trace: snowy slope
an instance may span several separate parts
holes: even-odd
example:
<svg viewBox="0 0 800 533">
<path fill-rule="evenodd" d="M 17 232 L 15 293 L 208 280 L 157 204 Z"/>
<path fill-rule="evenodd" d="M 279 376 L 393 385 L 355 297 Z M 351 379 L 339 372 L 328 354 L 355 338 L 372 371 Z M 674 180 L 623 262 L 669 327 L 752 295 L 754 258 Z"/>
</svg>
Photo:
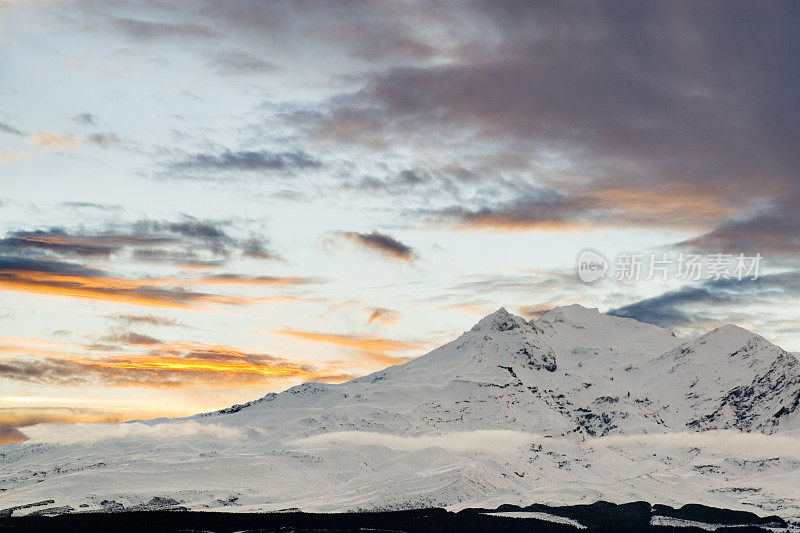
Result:
<svg viewBox="0 0 800 533">
<path fill-rule="evenodd" d="M 456 340 L 410 362 L 341 384 L 307 383 L 238 407 L 184 419 L 129 424 L 30 428 L 31 442 L 0 447 L 0 509 L 53 498 L 53 506 L 95 509 L 137 505 L 166 506 L 177 504 L 196 509 L 269 510 L 297 507 L 307 510 L 342 510 L 436 506 L 488 506 L 504 503 L 564 503 L 645 500 L 670 504 L 699 503 L 800 517 L 800 370 L 796 357 L 741 327 L 725 326 L 686 343 L 667 330 L 574 305 L 554 309 L 531 323 L 498 309 Z"/>
</svg>

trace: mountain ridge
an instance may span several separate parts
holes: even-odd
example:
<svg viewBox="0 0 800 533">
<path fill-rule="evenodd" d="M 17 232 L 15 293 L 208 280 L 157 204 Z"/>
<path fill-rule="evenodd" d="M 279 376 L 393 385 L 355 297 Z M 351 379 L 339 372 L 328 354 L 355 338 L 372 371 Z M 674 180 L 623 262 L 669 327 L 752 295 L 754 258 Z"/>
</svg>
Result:
<svg viewBox="0 0 800 533">
<path fill-rule="evenodd" d="M 32 441 L 2 447 L 0 460 L 0 508 L 52 499 L 60 507 L 103 509 L 102 502 L 119 502 L 127 507 L 146 505 L 154 498 L 171 499 L 190 509 L 265 511 L 294 507 L 317 511 L 377 510 L 434 507 L 458 508 L 512 504 L 650 500 L 668 504 L 696 503 L 800 516 L 796 480 L 800 473 L 800 365 L 795 357 L 755 333 L 727 325 L 694 339 L 679 339 L 669 330 L 574 305 L 551 310 L 534 320 L 524 320 L 501 307 L 455 339 L 414 360 L 339 384 L 307 382 L 244 404 L 187 418 L 65 428 L 32 427 Z"/>
<path fill-rule="evenodd" d="M 456 339 L 405 364 L 393 366 L 342 384 L 305 383 L 255 401 L 236 411 L 253 408 L 267 401 L 279 406 L 286 395 L 294 399 L 364 384 L 356 394 L 360 402 L 374 383 L 384 387 L 398 379 L 401 387 L 412 389 L 419 386 L 423 375 L 443 388 L 447 383 L 468 386 L 510 389 L 512 396 L 531 394 L 537 398 L 513 399 L 570 418 L 569 423 L 562 423 L 560 430 L 544 434 L 559 436 L 577 432 L 592 436 L 629 431 L 633 428 L 612 420 L 634 417 L 644 431 L 691 429 L 727 429 L 711 422 L 721 417 L 712 415 L 732 400 L 726 396 L 738 386 L 745 387 L 761 382 L 756 395 L 766 396 L 764 384 L 780 382 L 769 397 L 778 407 L 769 414 L 781 413 L 777 418 L 788 417 L 798 409 L 792 395 L 800 390 L 794 377 L 797 365 L 795 357 L 755 333 L 733 325 L 723 326 L 692 340 L 679 339 L 669 330 L 627 318 L 608 316 L 576 304 L 550 310 L 537 319 L 528 321 L 501 308 L 483 318 Z M 697 397 L 697 384 L 706 378 L 713 390 L 701 413 L 687 413 L 679 408 L 665 421 L 661 413 L 679 401 L 672 392 L 680 389 L 687 399 Z M 770 432 L 781 426 L 766 415 L 745 417 L 742 413 L 735 421 L 727 420 L 730 427 Z M 719 376 L 720 365 L 720 359 L 739 354 L 737 372 L 723 380 Z M 663 374 L 681 374 L 681 382 L 662 386 L 655 382 Z M 564 397 L 568 389 L 576 393 L 592 387 L 599 392 L 594 396 L 582 393 L 576 401 Z M 646 395 L 635 383 L 648 383 L 647 388 L 659 393 Z M 470 401 L 469 392 L 461 390 L 461 401 Z M 628 412 L 610 408 L 628 403 Z M 648 365 L 654 365 L 659 372 L 647 374 Z M 783 380 L 776 377 L 781 371 L 788 374 Z M 757 371 L 748 381 L 747 370 Z M 604 404 L 608 409 L 596 410 L 597 404 Z M 230 414 L 230 407 L 219 412 Z"/>
</svg>

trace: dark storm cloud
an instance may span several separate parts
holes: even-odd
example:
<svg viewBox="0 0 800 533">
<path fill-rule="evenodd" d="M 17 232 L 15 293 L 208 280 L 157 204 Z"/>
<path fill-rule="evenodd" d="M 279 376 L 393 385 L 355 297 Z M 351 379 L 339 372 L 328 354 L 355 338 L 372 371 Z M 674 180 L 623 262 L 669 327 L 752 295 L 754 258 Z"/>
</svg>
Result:
<svg viewBox="0 0 800 533">
<path fill-rule="evenodd" d="M 334 69 L 342 90 L 326 101 L 279 110 L 300 140 L 298 151 L 228 151 L 192 154 L 169 165 L 172 177 L 185 177 L 190 169 L 202 175 L 220 171 L 294 170 L 319 166 L 319 161 L 302 151 L 302 138 L 362 145 L 379 159 L 388 152 L 408 151 L 429 159 L 432 153 L 465 170 L 470 179 L 504 194 L 462 195 L 441 219 L 457 225 L 532 228 L 554 226 L 574 217 L 590 224 L 635 226 L 654 220 L 705 233 L 787 193 L 800 193 L 800 153 L 794 148 L 796 125 L 800 120 L 800 8 L 796 3 L 660 2 L 479 2 L 415 4 L 373 1 L 277 3 L 244 0 L 235 2 L 198 2 L 190 9 L 176 2 L 162 2 L 144 21 L 119 16 L 116 23 L 127 36 L 143 40 L 175 36 L 209 38 L 218 33 L 231 41 L 225 50 L 203 55 L 210 68 L 225 74 L 269 71 L 274 51 L 310 50 Z M 395 177 L 354 177 L 345 186 L 369 194 L 419 189 L 409 202 L 426 202 L 427 188 L 439 183 L 438 191 L 461 191 L 464 182 L 411 170 L 418 161 L 399 163 Z M 508 185 L 516 180 L 547 187 L 564 197 L 556 206 L 533 201 L 529 190 Z M 474 172 L 475 159 L 492 160 L 493 172 Z M 275 53 L 277 63 L 295 58 Z"/>
<path fill-rule="evenodd" d="M 180 161 L 172 163 L 171 168 L 175 170 L 190 169 L 205 171 L 252 171 L 267 170 L 274 171 L 316 168 L 321 166 L 320 162 L 304 151 L 282 152 L 276 152 L 263 150 L 241 151 L 231 151 L 227 150 L 217 154 L 202 153 L 191 155 Z"/>
<path fill-rule="evenodd" d="M 711 280 L 696 286 L 688 286 L 608 311 L 607 314 L 630 318 L 664 327 L 672 327 L 689 325 L 703 317 L 711 306 L 747 305 L 761 303 L 773 304 L 795 298 L 800 294 L 800 270 L 762 276 L 755 280 L 747 279 L 742 280 L 732 279 Z"/>
<path fill-rule="evenodd" d="M 618 212 L 631 208 L 638 216 L 644 203 L 660 203 L 681 189 L 689 204 L 671 203 L 665 223 L 687 224 L 686 213 L 707 205 L 709 212 L 689 214 L 688 219 L 704 232 L 755 201 L 770 202 L 783 190 L 800 191 L 796 177 L 800 162 L 794 139 L 800 116 L 800 39 L 799 6 L 792 2 L 574 2 L 460 2 L 457 9 L 445 1 L 421 4 L 371 1 L 281 3 L 250 0 L 220 3 L 208 0 L 188 8 L 177 2 L 161 2 L 148 20 L 173 20 L 163 24 L 121 17 L 117 23 L 127 35 L 145 39 L 185 34 L 201 37 L 218 32 L 232 41 L 230 49 L 261 59 L 262 50 L 311 50 L 343 70 L 335 73 L 354 87 L 326 101 L 287 111 L 311 138 L 363 144 L 380 157 L 388 148 L 425 149 L 450 158 L 453 165 L 472 153 L 463 146 L 479 147 L 497 160 L 514 161 L 521 180 L 540 181 L 568 196 L 583 199 L 609 189 L 617 192 Z M 232 152 L 192 155 L 183 164 L 217 170 L 274 169 L 292 165 L 271 153 Z M 269 66 L 235 55 L 223 62 L 242 70 L 260 70 Z M 493 208 L 498 198 L 487 198 L 482 205 L 460 205 L 467 211 Z M 363 180 L 367 195 L 380 179 Z M 620 218 L 624 224 L 636 225 L 641 216 Z M 523 191 L 508 203 L 522 203 L 529 193 Z M 589 219 L 598 212 L 576 208 Z M 490 186 L 496 177 L 481 176 Z M 210 68 L 220 68 L 212 56 Z M 641 193 L 651 189 L 649 200 Z"/>
<path fill-rule="evenodd" d="M 728 3 L 535 3 L 475 4 L 490 34 L 501 33 L 502 40 L 485 54 L 474 53 L 461 63 L 427 67 L 398 67 L 374 74 L 362 94 L 388 116 L 418 127 L 420 123 L 470 124 L 496 137 L 507 135 L 566 147 L 577 156 L 645 159 L 659 164 L 658 170 L 704 170 L 714 178 L 725 179 L 730 169 L 743 178 L 762 171 L 767 160 L 774 169 L 785 172 L 799 160 L 787 137 L 798 118 L 798 62 L 797 7 L 784 3 L 767 8 L 759 4 L 739 4 L 732 9 Z M 746 126 L 757 127 L 757 135 Z"/>
<path fill-rule="evenodd" d="M 370 233 L 348 232 L 339 232 L 339 235 L 365 248 L 376 251 L 391 258 L 403 261 L 411 261 L 414 257 L 414 250 L 409 246 L 401 242 L 389 235 L 375 231 Z"/>
<path fill-rule="evenodd" d="M 472 143 L 493 143 L 504 152 L 529 155 L 531 168 L 570 200 L 554 205 L 532 204 L 523 190 L 506 211 L 489 204 L 453 209 L 454 221 L 471 224 L 490 219 L 518 226 L 548 224 L 572 217 L 599 218 L 592 222 L 637 225 L 655 215 L 669 215 L 659 222 L 706 228 L 757 202 L 770 202 L 785 191 L 799 192 L 800 156 L 793 141 L 800 118 L 800 7 L 793 4 L 728 3 L 720 2 L 674 3 L 478 2 L 465 5 L 461 15 L 483 29 L 479 34 L 458 33 L 457 61 L 371 70 L 359 90 L 332 100 L 327 114 L 318 121 L 317 134 L 331 140 L 377 147 L 409 143 L 417 147 L 425 137 L 431 146 L 442 146 L 440 138 L 456 135 Z M 448 17 L 434 8 L 427 24 L 434 28 Z M 549 161 L 562 161 L 567 167 L 546 168 Z M 668 202 L 660 212 L 650 206 Z M 595 203 L 614 207 L 595 210 Z"/>
</svg>

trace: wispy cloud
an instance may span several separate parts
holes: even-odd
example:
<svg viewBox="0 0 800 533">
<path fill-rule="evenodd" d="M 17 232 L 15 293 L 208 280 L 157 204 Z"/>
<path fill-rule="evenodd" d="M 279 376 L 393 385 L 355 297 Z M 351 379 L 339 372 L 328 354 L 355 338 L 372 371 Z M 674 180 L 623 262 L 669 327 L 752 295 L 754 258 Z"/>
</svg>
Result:
<svg viewBox="0 0 800 533">
<path fill-rule="evenodd" d="M 85 125 L 93 126 L 97 125 L 98 117 L 92 113 L 87 112 L 83 112 L 78 114 L 73 117 L 73 120 L 78 123 Z"/>
<path fill-rule="evenodd" d="M 274 71 L 279 69 L 278 65 L 261 57 L 245 52 L 233 50 L 227 50 L 214 53 L 208 63 L 218 72 L 225 75 L 247 75 L 262 74 Z"/>
<path fill-rule="evenodd" d="M 273 332 L 279 335 L 335 345 L 363 350 L 390 351 L 417 350 L 421 348 L 419 345 L 409 342 L 373 337 L 365 337 L 353 335 L 312 332 L 287 329 L 280 329 Z"/>
<path fill-rule="evenodd" d="M 0 122 L 0 132 L 4 132 L 12 135 L 19 136 L 23 136 L 26 134 L 22 130 L 8 123 Z"/>
<path fill-rule="evenodd" d="M 272 331 L 273 334 L 300 340 L 331 345 L 343 348 L 353 349 L 375 361 L 384 364 L 397 364 L 405 362 L 411 359 L 410 357 L 390 356 L 385 352 L 416 351 L 423 348 L 419 345 L 411 342 L 374 337 L 359 336 L 355 335 L 301 331 L 285 328 Z"/>
<path fill-rule="evenodd" d="M 128 38 L 141 41 L 187 39 L 212 39 L 220 36 L 212 27 L 205 25 L 185 22 L 171 23 L 173 22 L 152 21 L 129 18 L 115 18 L 113 22 L 113 27 Z"/>
<path fill-rule="evenodd" d="M 46 131 L 40 131 L 28 137 L 29 142 L 50 149 L 64 148 L 68 149 L 75 148 L 82 144 L 88 143 L 104 147 L 123 143 L 122 141 L 116 134 L 107 132 L 100 132 L 88 134 L 57 134 Z"/>
<path fill-rule="evenodd" d="M 380 307 L 376 308 L 368 308 L 369 315 L 366 321 L 367 324 L 371 324 L 376 323 L 385 326 L 391 326 L 396 325 L 400 317 L 400 313 L 394 310 Z"/>
<path fill-rule="evenodd" d="M 267 237 L 251 235 L 245 238 L 234 238 L 227 233 L 226 223 L 186 217 L 175 221 L 143 220 L 106 229 L 92 231 L 86 228 L 72 230 L 62 227 L 52 227 L 48 229 L 14 231 L 8 233 L 5 239 L 0 239 L 0 251 L 10 254 L 48 253 L 68 257 L 108 257 L 115 254 L 130 253 L 136 258 L 147 261 L 182 264 L 205 260 L 224 261 L 236 254 L 243 257 L 259 259 L 275 259 L 279 256 L 270 249 Z"/>
<path fill-rule="evenodd" d="M 45 131 L 40 131 L 30 136 L 28 140 L 33 143 L 48 148 L 73 148 L 79 145 L 82 141 L 82 137 L 71 135 L 61 135 Z"/>
<path fill-rule="evenodd" d="M 279 152 L 263 150 L 254 150 L 234 151 L 226 150 L 219 153 L 198 153 L 187 156 L 170 164 L 173 177 L 182 177 L 181 171 L 187 170 L 204 172 L 225 171 L 290 171 L 301 169 L 318 168 L 323 164 L 305 151 L 289 151 Z"/>
<path fill-rule="evenodd" d="M 185 325 L 176 319 L 154 315 L 144 315 L 123 314 L 119 315 L 108 316 L 107 318 L 120 321 L 128 325 L 139 324 L 144 324 L 154 326 L 183 327 L 187 327 Z"/>
</svg>

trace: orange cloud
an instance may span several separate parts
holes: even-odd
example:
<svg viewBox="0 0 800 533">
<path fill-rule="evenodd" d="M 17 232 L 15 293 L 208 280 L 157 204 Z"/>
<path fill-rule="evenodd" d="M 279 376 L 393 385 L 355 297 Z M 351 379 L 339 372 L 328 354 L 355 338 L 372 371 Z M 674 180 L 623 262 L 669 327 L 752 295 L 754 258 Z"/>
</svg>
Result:
<svg viewBox="0 0 800 533">
<path fill-rule="evenodd" d="M 363 337 L 350 335 L 300 331 L 289 329 L 280 329 L 272 331 L 272 333 L 286 337 L 313 342 L 322 343 L 345 348 L 354 349 L 371 360 L 380 364 L 393 365 L 409 361 L 412 357 L 389 356 L 386 352 L 417 350 L 422 349 L 420 345 L 402 341 L 372 337 Z"/>
<path fill-rule="evenodd" d="M 29 270 L 15 270 L 10 269 L 0 271 L 0 289 L 42 294 L 101 300 L 157 307 L 179 307 L 183 308 L 200 303 L 212 303 L 241 304 L 265 299 L 225 296 L 201 293 L 179 288 L 163 288 L 181 281 L 187 281 L 171 278 L 160 278 L 135 280 L 113 277 L 69 274 Z"/>
<path fill-rule="evenodd" d="M 30 136 L 28 139 L 31 143 L 37 144 L 46 148 L 73 148 L 82 143 L 84 140 L 82 136 L 60 135 L 45 131 L 40 131 Z"/>
<path fill-rule="evenodd" d="M 11 353 L 17 357 L 0 359 L 0 378 L 29 382 L 65 386 L 93 384 L 123 387 L 130 386 L 157 388 L 191 388 L 199 386 L 215 387 L 265 385 L 278 379 L 293 379 L 325 381 L 343 381 L 355 377 L 349 374 L 343 374 L 331 367 L 320 368 L 306 363 L 286 360 L 266 353 L 250 352 L 232 346 L 191 342 L 164 342 L 136 343 L 137 349 L 148 348 L 150 353 L 127 353 L 120 351 L 97 357 L 69 351 L 79 349 L 84 350 L 90 347 L 65 344 L 60 346 L 56 343 L 41 340 L 4 338 L 0 340 L 0 352 Z"/>
<path fill-rule="evenodd" d="M 710 220 L 723 218 L 736 212 L 736 206 L 722 200 L 718 194 L 711 194 L 695 190 L 689 190 L 683 187 L 669 185 L 645 189 L 613 188 L 596 189 L 583 193 L 600 207 L 620 212 L 619 223 L 624 224 L 632 218 L 638 223 L 663 224 L 663 217 L 669 217 L 670 223 L 689 226 L 704 225 Z M 616 223 L 611 218 L 610 223 Z"/>
<path fill-rule="evenodd" d="M 273 330 L 273 333 L 283 336 L 323 343 L 360 350 L 373 351 L 393 351 L 416 350 L 422 348 L 419 345 L 403 341 L 371 337 L 361 337 L 352 335 L 324 333 L 300 331 L 289 329 Z"/>
<path fill-rule="evenodd" d="M 654 226 L 663 227 L 666 219 L 671 226 L 688 227 L 706 227 L 709 223 L 726 217 L 736 212 L 737 206 L 703 190 L 689 188 L 679 185 L 667 185 L 645 189 L 622 187 L 606 187 L 602 188 L 578 187 L 568 191 L 569 195 L 523 198 L 505 204 L 473 210 L 457 207 L 452 207 L 439 211 L 433 221 L 454 222 L 457 229 L 466 230 L 567 232 L 587 232 L 599 227 Z"/>
</svg>

